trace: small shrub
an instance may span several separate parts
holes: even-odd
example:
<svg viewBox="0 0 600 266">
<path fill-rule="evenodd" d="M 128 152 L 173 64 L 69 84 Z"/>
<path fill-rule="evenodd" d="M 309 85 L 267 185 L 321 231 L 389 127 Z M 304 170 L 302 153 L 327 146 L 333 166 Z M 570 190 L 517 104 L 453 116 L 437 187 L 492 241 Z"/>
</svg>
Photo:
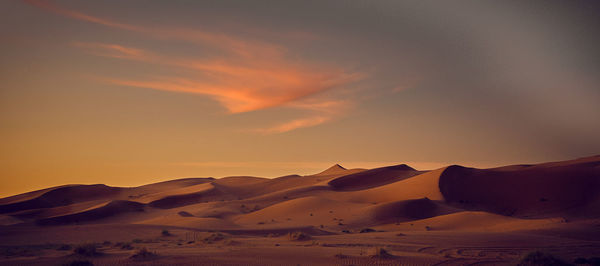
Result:
<svg viewBox="0 0 600 266">
<path fill-rule="evenodd" d="M 359 231 L 361 232 L 358 233 L 367 233 L 376 232 L 376 230 L 369 228 L 365 228 Z"/>
<path fill-rule="evenodd" d="M 348 256 L 341 253 L 339 253 L 335 255 L 335 258 L 341 259 L 345 259 L 349 257 Z"/>
<path fill-rule="evenodd" d="M 71 245 L 67 244 L 63 244 L 61 245 L 56 249 L 59 250 L 70 250 L 72 249 Z"/>
<path fill-rule="evenodd" d="M 223 245 L 229 246 L 233 246 L 241 244 L 240 243 L 240 242 L 230 239 L 225 239 L 227 240 L 223 241 Z"/>
<path fill-rule="evenodd" d="M 206 243 L 210 243 L 223 240 L 226 237 L 223 234 L 219 233 L 212 233 L 211 235 L 203 239 L 205 240 L 202 240 Z"/>
<path fill-rule="evenodd" d="M 553 256 L 551 254 L 539 251 L 534 251 L 527 254 L 522 258 L 518 264 L 520 266 L 533 266 L 542 265 L 563 266 L 570 265 L 562 260 Z"/>
<path fill-rule="evenodd" d="M 403 233 L 397 233 L 396 236 L 407 236 Z"/>
<path fill-rule="evenodd" d="M 179 214 L 177 215 L 180 215 L 182 217 L 191 217 L 195 216 L 190 213 L 186 211 L 181 211 L 177 213 Z"/>
<path fill-rule="evenodd" d="M 427 231 L 431 231 L 433 229 L 429 226 L 425 226 L 425 230 Z"/>
<path fill-rule="evenodd" d="M 588 259 L 588 263 L 591 265 L 595 266 L 599 266 L 600 264 L 600 257 L 592 257 Z"/>
<path fill-rule="evenodd" d="M 149 251 L 145 248 L 143 248 L 138 250 L 129 258 L 134 259 L 151 259 L 157 257 L 157 254 L 153 252 Z"/>
<path fill-rule="evenodd" d="M 94 265 L 91 261 L 87 260 L 74 260 L 63 264 L 63 266 L 92 266 Z"/>
<path fill-rule="evenodd" d="M 124 250 L 132 250 L 134 247 L 129 243 L 119 243 L 121 244 L 116 246 L 119 247 Z"/>
<path fill-rule="evenodd" d="M 78 246 L 73 250 L 74 254 L 75 254 L 88 257 L 96 256 L 100 255 L 100 251 L 99 253 L 97 250 L 96 244 L 90 243 L 88 244 L 83 244 Z"/>
<path fill-rule="evenodd" d="M 161 235 L 166 237 L 168 236 L 172 236 L 172 235 L 168 230 L 164 229 L 163 229 L 161 233 Z"/>
<path fill-rule="evenodd" d="M 382 247 L 375 247 L 371 252 L 371 257 L 374 258 L 390 258 L 394 256 L 390 254 L 389 253 L 389 252 Z"/>
<path fill-rule="evenodd" d="M 300 231 L 296 231 L 298 232 L 292 232 L 288 233 L 288 239 L 294 241 L 303 241 L 311 239 L 311 237 L 307 234 L 304 233 Z"/>
</svg>

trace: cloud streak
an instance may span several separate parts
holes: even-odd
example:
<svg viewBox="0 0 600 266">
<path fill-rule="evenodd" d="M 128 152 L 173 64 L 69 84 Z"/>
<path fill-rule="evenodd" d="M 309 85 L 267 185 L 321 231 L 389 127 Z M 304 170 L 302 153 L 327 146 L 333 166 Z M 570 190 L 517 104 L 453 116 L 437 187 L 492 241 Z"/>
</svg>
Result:
<svg viewBox="0 0 600 266">
<path fill-rule="evenodd" d="M 120 85 L 168 91 L 207 95 L 218 101 L 231 113 L 247 112 L 286 104 L 328 89 L 353 82 L 363 77 L 358 73 L 349 73 L 339 69 L 327 68 L 317 65 L 306 65 L 296 64 L 282 60 L 258 61 L 254 60 L 248 61 L 241 59 L 199 60 L 183 59 L 163 56 L 140 49 L 113 44 L 95 43 L 73 43 L 74 46 L 79 47 L 92 54 L 101 56 L 138 61 L 196 70 L 205 75 L 203 79 L 195 78 L 168 77 L 160 79 L 140 80 L 104 79 L 112 83 Z M 293 103 L 292 107 L 309 110 L 324 110 L 332 108 L 331 101 L 325 101 L 316 103 Z"/>
<path fill-rule="evenodd" d="M 317 101 L 313 100 L 314 101 L 295 102 L 288 105 L 290 107 L 313 111 L 311 116 L 295 119 L 275 125 L 270 127 L 258 129 L 255 131 L 266 135 L 283 133 L 297 129 L 316 126 L 330 121 L 337 117 L 346 111 L 350 104 L 348 101 L 324 100 Z"/>
<path fill-rule="evenodd" d="M 240 113 L 280 106 L 304 110 L 312 114 L 305 117 L 292 119 L 275 126 L 254 130 L 264 134 L 284 133 L 295 129 L 310 127 L 325 123 L 342 114 L 343 105 L 327 99 L 315 99 L 314 95 L 324 91 L 350 84 L 363 78 L 364 74 L 347 70 L 321 62 L 310 62 L 291 60 L 288 56 L 290 52 L 283 46 L 268 42 L 240 38 L 236 36 L 193 29 L 137 26 L 91 15 L 75 10 L 65 8 L 44 0 L 24 0 L 29 4 L 62 16 L 120 30 L 138 33 L 143 36 L 156 39 L 180 41 L 225 52 L 217 57 L 198 59 L 181 58 L 169 56 L 139 48 L 113 43 L 91 42 L 74 42 L 70 44 L 92 55 L 180 68 L 196 71 L 196 74 L 183 77 L 150 77 L 143 79 L 128 79 L 102 78 L 108 82 L 118 85 L 208 96 L 220 103 L 229 113 Z"/>
<path fill-rule="evenodd" d="M 248 58 L 266 57 L 280 57 L 285 53 L 286 48 L 282 46 L 267 42 L 238 38 L 234 36 L 230 35 L 195 29 L 182 28 L 146 27 L 119 22 L 111 19 L 103 18 L 91 15 L 75 10 L 62 7 L 47 0 L 22 0 L 25 2 L 36 7 L 70 18 L 95 24 L 112 28 L 139 33 L 156 39 L 165 40 L 175 40 L 204 45 L 230 52 L 234 54 Z"/>
</svg>

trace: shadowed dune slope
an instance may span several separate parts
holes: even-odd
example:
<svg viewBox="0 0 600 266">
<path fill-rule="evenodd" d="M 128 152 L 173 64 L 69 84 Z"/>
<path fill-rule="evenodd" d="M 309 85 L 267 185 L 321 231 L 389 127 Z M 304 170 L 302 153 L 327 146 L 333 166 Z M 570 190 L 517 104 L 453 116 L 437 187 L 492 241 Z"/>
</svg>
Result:
<svg viewBox="0 0 600 266">
<path fill-rule="evenodd" d="M 24 221 L 29 221 L 46 218 L 57 216 L 65 215 L 86 210 L 87 209 L 92 208 L 100 204 L 106 203 L 106 200 L 94 200 L 92 201 L 88 201 L 62 206 L 47 208 L 31 209 L 10 213 L 11 216 L 18 218 Z"/>
<path fill-rule="evenodd" d="M 162 198 L 149 202 L 148 205 L 155 208 L 165 209 L 169 209 L 183 206 L 190 205 L 202 202 L 207 202 L 218 199 L 221 199 L 226 195 L 218 189 L 212 184 L 205 184 L 209 186 L 202 186 L 197 192 L 193 192 L 181 194 L 177 194 L 166 196 Z"/>
<path fill-rule="evenodd" d="M 134 212 L 144 212 L 144 204 L 136 202 L 120 200 L 116 201 L 113 201 L 103 206 L 85 211 L 62 216 L 58 216 L 54 217 L 37 220 L 37 224 L 42 225 L 57 225 L 79 223 L 93 221 L 111 217 L 125 213 Z"/>
<path fill-rule="evenodd" d="M 72 186 L 74 185 L 63 185 L 61 186 L 57 186 L 38 190 L 16 195 L 3 198 L 0 199 L 0 205 L 6 205 L 12 203 L 20 202 L 32 199 L 38 197 L 43 194 L 49 191 L 60 188 L 65 187 Z"/>
<path fill-rule="evenodd" d="M 600 187 L 600 160 L 585 159 L 562 162 L 533 165 L 512 166 L 488 169 L 478 169 L 459 166 L 451 166 L 445 169 L 439 180 L 439 188 L 445 200 L 466 209 L 487 211 L 505 215 L 521 217 L 550 217 L 558 215 L 569 216 L 577 216 L 577 212 L 588 207 L 598 206 Z M 598 216 L 600 212 L 597 208 L 589 208 L 583 213 L 587 216 Z"/>
<path fill-rule="evenodd" d="M 373 206 L 367 211 L 365 211 L 366 214 L 371 216 L 374 223 L 383 223 L 418 220 L 455 212 L 457 211 L 456 209 L 446 206 L 428 199 L 429 198 L 422 198 L 420 199 L 407 200 L 382 204 Z"/>
<path fill-rule="evenodd" d="M 373 169 L 351 174 L 336 178 L 328 182 L 328 185 L 332 187 L 335 190 L 346 191 L 367 189 L 403 180 L 422 173 L 422 171 L 418 171 L 407 165 L 403 164 L 400 165 L 378 168 Z"/>
<path fill-rule="evenodd" d="M 75 185 L 59 187 L 46 192 L 36 197 L 23 201 L 0 205 L 0 213 L 6 213 L 20 211 L 29 209 L 52 208 L 50 207 L 64 206 L 72 204 L 115 196 L 123 190 L 122 188 L 111 187 L 100 184 L 94 185 Z"/>
<path fill-rule="evenodd" d="M 368 189 L 357 191 L 341 191 L 336 193 L 335 198 L 342 200 L 353 202 L 378 203 L 394 202 L 398 201 L 425 198 L 432 200 L 436 200 L 440 201 L 444 199 L 439 189 L 438 184 L 440 176 L 446 168 L 439 168 L 441 169 L 434 170 L 410 177 L 403 180 Z"/>
</svg>

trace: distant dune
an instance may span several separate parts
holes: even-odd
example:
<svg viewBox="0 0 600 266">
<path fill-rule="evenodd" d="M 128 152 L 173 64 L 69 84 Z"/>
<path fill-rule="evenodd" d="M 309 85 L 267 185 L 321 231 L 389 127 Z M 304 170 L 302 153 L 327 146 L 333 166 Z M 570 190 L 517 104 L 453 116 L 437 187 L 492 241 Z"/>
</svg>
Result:
<svg viewBox="0 0 600 266">
<path fill-rule="evenodd" d="M 152 226 L 186 228 L 190 230 L 220 231 L 235 234 L 276 234 L 297 230 L 317 235 L 336 235 L 343 232 L 350 233 L 377 231 L 498 232 L 514 232 L 526 230 L 585 230 L 600 220 L 600 155 L 575 160 L 529 165 L 516 165 L 487 169 L 479 169 L 453 165 L 429 171 L 420 171 L 403 164 L 373 169 L 346 169 L 339 165 L 335 165 L 318 174 L 305 176 L 290 175 L 272 179 L 242 176 L 221 178 L 188 178 L 128 188 L 111 187 L 104 185 L 68 185 L 46 189 L 0 199 L 0 224 L 8 236 L 26 228 L 47 228 L 49 233 L 56 228 L 68 228 L 73 225 L 82 226 Z"/>
<path fill-rule="evenodd" d="M 0 199 L 0 214 L 12 218 L 10 223 L 34 223 L 45 225 L 96 223 L 109 222 L 112 218 L 127 214 L 127 219 L 120 222 L 130 223 L 162 221 L 154 218 L 170 215 L 184 219 L 196 217 L 209 217 L 222 220 L 233 227 L 266 228 L 270 227 L 331 225 L 329 212 L 347 214 L 343 224 L 378 225 L 391 221 L 424 219 L 453 212 L 468 211 L 482 211 L 515 218 L 541 218 L 562 217 L 570 219 L 600 218 L 600 157 L 596 156 L 569 161 L 529 165 L 518 165 L 487 169 L 471 168 L 455 165 L 430 171 L 418 171 L 404 164 L 367 170 L 359 169 L 348 170 L 339 165 L 335 165 L 318 174 L 307 176 L 292 175 L 271 179 L 251 177 L 231 177 L 219 179 L 205 178 L 192 178 L 169 181 L 132 188 L 121 188 L 102 185 L 69 185 L 37 191 Z M 266 221 L 262 224 L 235 223 L 237 221 L 249 221 L 252 216 L 268 217 L 277 222 Z M 312 212 L 314 216 L 287 220 L 290 217 L 308 215 Z M 188 217 L 177 214 L 182 212 L 192 215 Z M 366 209 L 357 206 L 373 206 Z"/>
</svg>

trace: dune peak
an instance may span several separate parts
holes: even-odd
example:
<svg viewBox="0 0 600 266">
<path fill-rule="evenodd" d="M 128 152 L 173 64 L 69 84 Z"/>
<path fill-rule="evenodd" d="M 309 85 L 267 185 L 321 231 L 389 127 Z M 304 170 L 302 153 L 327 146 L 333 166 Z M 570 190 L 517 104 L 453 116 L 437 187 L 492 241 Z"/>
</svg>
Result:
<svg viewBox="0 0 600 266">
<path fill-rule="evenodd" d="M 334 165 L 319 173 L 317 174 L 320 175 L 329 175 L 342 173 L 348 170 L 339 164 L 334 164 Z"/>
</svg>

